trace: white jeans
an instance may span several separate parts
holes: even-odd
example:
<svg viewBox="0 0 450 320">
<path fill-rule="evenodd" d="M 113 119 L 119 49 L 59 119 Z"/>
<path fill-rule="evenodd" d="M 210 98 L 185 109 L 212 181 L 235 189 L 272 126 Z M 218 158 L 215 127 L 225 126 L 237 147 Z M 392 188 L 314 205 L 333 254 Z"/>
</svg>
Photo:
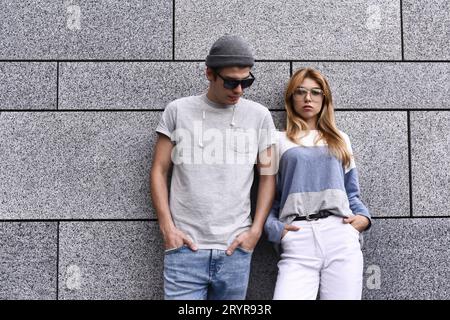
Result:
<svg viewBox="0 0 450 320">
<path fill-rule="evenodd" d="M 317 221 L 295 221 L 291 224 L 301 227 L 299 231 L 289 231 L 281 241 L 281 259 L 278 264 L 278 274 L 274 296 L 274 300 L 285 300 L 296 299 L 300 300 L 315 299 L 320 287 L 320 300 L 339 300 L 348 299 L 357 300 L 361 299 L 363 272 L 363 258 L 359 241 L 359 232 L 349 224 L 343 224 L 343 217 L 331 216 Z"/>
</svg>

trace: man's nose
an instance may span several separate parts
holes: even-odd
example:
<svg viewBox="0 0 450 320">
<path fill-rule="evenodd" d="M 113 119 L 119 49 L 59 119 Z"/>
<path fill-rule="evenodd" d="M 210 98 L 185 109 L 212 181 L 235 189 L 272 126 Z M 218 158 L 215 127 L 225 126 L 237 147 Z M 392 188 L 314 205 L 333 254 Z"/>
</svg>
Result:
<svg viewBox="0 0 450 320">
<path fill-rule="evenodd" d="M 242 93 L 243 91 L 241 84 L 240 84 L 232 90 L 234 91 L 232 92 L 237 93 Z"/>
</svg>

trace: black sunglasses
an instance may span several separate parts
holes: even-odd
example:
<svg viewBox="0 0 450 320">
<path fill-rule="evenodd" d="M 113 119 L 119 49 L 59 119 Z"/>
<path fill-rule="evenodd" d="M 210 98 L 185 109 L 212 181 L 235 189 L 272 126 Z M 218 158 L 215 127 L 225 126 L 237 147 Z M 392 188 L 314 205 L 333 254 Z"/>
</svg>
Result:
<svg viewBox="0 0 450 320">
<path fill-rule="evenodd" d="M 227 79 L 220 75 L 219 73 L 215 72 L 215 74 L 221 78 L 224 82 L 224 88 L 229 89 L 234 89 L 240 85 L 241 85 L 241 88 L 244 89 L 250 87 L 253 83 L 255 79 L 255 78 L 251 72 L 250 73 L 250 77 L 245 79 L 239 80 L 231 79 Z"/>
</svg>

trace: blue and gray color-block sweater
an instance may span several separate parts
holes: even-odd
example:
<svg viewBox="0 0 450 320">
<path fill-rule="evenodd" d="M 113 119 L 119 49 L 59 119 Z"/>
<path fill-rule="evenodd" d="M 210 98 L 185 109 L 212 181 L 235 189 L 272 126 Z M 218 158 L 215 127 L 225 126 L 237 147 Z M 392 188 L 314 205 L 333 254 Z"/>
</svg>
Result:
<svg viewBox="0 0 450 320">
<path fill-rule="evenodd" d="M 265 224 L 265 228 L 269 241 L 276 243 L 280 242 L 283 229 L 285 224 L 289 224 L 298 216 L 304 216 L 317 213 L 321 210 L 327 210 L 338 216 L 347 217 L 358 214 L 371 218 L 367 208 L 360 199 L 360 192 L 357 172 L 353 156 L 349 167 L 345 168 L 341 161 L 334 156 L 330 154 L 327 146 L 323 139 L 317 142 L 319 135 L 319 130 L 310 130 L 309 134 L 301 139 L 299 144 L 294 143 L 287 138 L 285 132 L 279 132 L 278 154 L 279 158 L 279 170 L 277 176 L 276 196 L 268 217 Z M 348 135 L 340 131 L 350 153 L 353 154 Z"/>
</svg>

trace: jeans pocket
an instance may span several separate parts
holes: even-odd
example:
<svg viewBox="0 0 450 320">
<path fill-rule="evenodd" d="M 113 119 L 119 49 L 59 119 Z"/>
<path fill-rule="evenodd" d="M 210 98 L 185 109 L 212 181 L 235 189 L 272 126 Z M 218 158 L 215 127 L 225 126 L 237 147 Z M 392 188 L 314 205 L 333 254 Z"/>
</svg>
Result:
<svg viewBox="0 0 450 320">
<path fill-rule="evenodd" d="M 182 245 L 182 246 L 175 248 L 168 249 L 164 251 L 165 254 L 168 255 L 166 254 L 171 254 L 176 253 L 180 251 L 185 247 L 186 247 L 186 245 Z"/>
<path fill-rule="evenodd" d="M 248 254 L 252 254 L 253 253 L 253 249 L 252 251 L 245 249 L 241 247 L 237 247 L 236 249 L 244 253 Z"/>
</svg>

